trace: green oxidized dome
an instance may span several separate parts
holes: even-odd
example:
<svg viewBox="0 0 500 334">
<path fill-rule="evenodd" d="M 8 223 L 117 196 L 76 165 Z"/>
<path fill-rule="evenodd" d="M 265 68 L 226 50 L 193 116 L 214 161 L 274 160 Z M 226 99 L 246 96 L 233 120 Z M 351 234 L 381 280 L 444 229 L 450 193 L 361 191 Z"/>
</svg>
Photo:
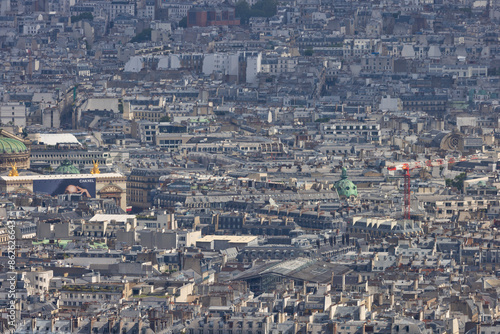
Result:
<svg viewBox="0 0 500 334">
<path fill-rule="evenodd" d="M 347 176 L 347 171 L 343 166 L 342 171 L 342 175 L 340 180 L 335 183 L 335 188 L 340 198 L 349 198 L 352 196 L 357 197 L 358 195 L 357 189 L 356 185 L 349 180 Z"/>
<path fill-rule="evenodd" d="M 25 152 L 28 150 L 24 143 L 21 142 L 21 141 L 9 138 L 0 138 L 0 154 L 5 154 L 20 153 Z"/>
<path fill-rule="evenodd" d="M 56 168 L 55 173 L 58 174 L 80 174 L 80 173 L 79 169 L 72 164 L 69 160 L 64 160 L 59 167 Z"/>
</svg>

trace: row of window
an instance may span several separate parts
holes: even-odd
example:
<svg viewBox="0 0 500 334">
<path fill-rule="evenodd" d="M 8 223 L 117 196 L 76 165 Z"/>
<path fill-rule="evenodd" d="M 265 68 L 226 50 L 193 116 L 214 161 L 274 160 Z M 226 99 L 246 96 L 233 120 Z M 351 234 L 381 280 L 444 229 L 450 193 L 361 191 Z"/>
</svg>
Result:
<svg viewBox="0 0 500 334">
<path fill-rule="evenodd" d="M 108 300 L 112 299 L 113 296 L 109 294 L 103 295 L 105 294 L 91 294 L 93 295 L 88 294 L 84 295 L 74 294 L 70 293 L 72 294 L 66 294 L 64 297 L 71 299 L 75 298 L 82 299 L 104 299 Z M 119 296 L 115 296 L 115 298 L 117 297 Z M 81 306 L 81 301 L 80 304 Z"/>
<path fill-rule="evenodd" d="M 455 204 L 459 207 L 463 207 L 464 206 L 464 202 L 458 202 Z M 445 202 L 445 207 L 451 207 L 452 205 L 452 203 L 450 202 Z M 484 202 L 483 201 L 479 201 L 475 204 L 478 205 L 484 205 Z M 467 203 L 469 206 L 474 204 L 471 202 L 467 202 Z"/>
<path fill-rule="evenodd" d="M 233 148 L 221 147 L 206 147 L 200 148 L 192 147 L 194 148 L 188 147 L 187 150 L 187 152 L 203 152 L 218 151 L 222 151 L 226 152 L 231 150 Z"/>
<path fill-rule="evenodd" d="M 235 330 L 234 333 L 232 332 L 234 331 L 230 329 L 228 330 L 222 330 L 222 329 L 215 332 L 211 329 L 209 329 L 205 331 L 203 329 L 199 329 L 196 333 L 194 329 L 189 329 L 189 334 L 196 334 L 194 333 L 202 334 L 243 334 L 243 331 L 241 330 Z M 254 332 L 250 330 L 249 329 L 248 334 L 263 334 L 261 333 L 263 332 L 259 331 Z M 281 334 L 281 330 L 280 333 Z"/>
<path fill-rule="evenodd" d="M 331 131 L 326 132 L 324 133 L 328 135 L 339 134 L 339 135 L 346 134 L 360 134 L 365 136 L 370 135 L 370 134 L 369 132 L 365 131 L 360 133 L 357 133 L 353 131 L 348 132 L 336 131 L 337 132 Z M 378 130 L 373 132 L 371 132 L 371 135 L 374 136 L 378 136 L 379 134 Z"/>
<path fill-rule="evenodd" d="M 392 67 L 390 66 L 384 66 L 381 65 L 377 66 L 364 66 L 363 69 L 366 70 L 392 70 Z"/>
<path fill-rule="evenodd" d="M 52 154 L 54 153 L 48 154 L 38 154 L 34 153 L 33 155 L 32 153 L 32 157 L 37 158 L 58 158 L 56 157 L 63 158 L 80 158 L 78 159 L 85 158 L 97 158 L 108 157 L 107 153 L 102 155 L 100 154 Z"/>
<path fill-rule="evenodd" d="M 159 143 L 161 145 L 177 145 L 182 144 L 182 140 L 160 140 Z"/>
<path fill-rule="evenodd" d="M 413 105 L 445 105 L 446 103 L 446 101 L 428 101 L 408 102 L 404 101 L 403 104 L 404 106 Z"/>
<path fill-rule="evenodd" d="M 373 130 L 377 130 L 377 125 L 334 125 L 330 127 L 330 126 L 325 127 L 325 129 L 332 130 L 369 130 L 369 129 Z"/>
</svg>

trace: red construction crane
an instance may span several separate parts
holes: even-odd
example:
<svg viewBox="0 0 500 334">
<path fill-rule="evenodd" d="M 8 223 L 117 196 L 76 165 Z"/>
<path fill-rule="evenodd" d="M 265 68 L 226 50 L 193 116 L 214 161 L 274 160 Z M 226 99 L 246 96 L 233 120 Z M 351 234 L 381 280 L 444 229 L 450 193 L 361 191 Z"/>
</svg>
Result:
<svg viewBox="0 0 500 334">
<path fill-rule="evenodd" d="M 387 171 L 394 171 L 399 170 L 403 171 L 404 179 L 404 219 L 410 219 L 411 197 L 410 170 L 418 169 L 423 168 L 443 166 L 448 164 L 452 164 L 458 162 L 476 160 L 481 157 L 478 155 L 470 155 L 472 156 L 462 157 L 457 158 L 455 157 L 447 157 L 444 159 L 426 160 L 422 161 L 402 162 L 395 162 L 393 163 L 389 162 L 387 166 Z"/>
</svg>

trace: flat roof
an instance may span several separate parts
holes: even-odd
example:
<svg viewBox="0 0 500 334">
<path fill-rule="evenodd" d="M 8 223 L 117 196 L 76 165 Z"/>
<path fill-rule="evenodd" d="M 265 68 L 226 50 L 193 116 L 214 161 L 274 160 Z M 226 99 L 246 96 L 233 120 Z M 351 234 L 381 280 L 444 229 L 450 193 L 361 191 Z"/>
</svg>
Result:
<svg viewBox="0 0 500 334">
<path fill-rule="evenodd" d="M 92 222 L 96 222 L 109 221 L 115 220 L 117 222 L 126 222 L 128 218 L 129 219 L 133 219 L 137 216 L 134 215 L 122 214 L 96 214 L 88 221 Z"/>
<path fill-rule="evenodd" d="M 257 236 L 238 236 L 218 235 L 208 235 L 196 241 L 197 242 L 211 242 L 215 240 L 221 241 L 224 240 L 231 242 L 238 243 L 252 242 L 258 238 Z"/>
<path fill-rule="evenodd" d="M 63 144 L 71 143 L 72 144 L 81 144 L 78 140 L 73 134 L 67 133 L 60 133 L 52 134 L 40 133 L 39 135 L 38 142 L 46 145 L 53 146 L 54 146 L 60 143 Z"/>
</svg>

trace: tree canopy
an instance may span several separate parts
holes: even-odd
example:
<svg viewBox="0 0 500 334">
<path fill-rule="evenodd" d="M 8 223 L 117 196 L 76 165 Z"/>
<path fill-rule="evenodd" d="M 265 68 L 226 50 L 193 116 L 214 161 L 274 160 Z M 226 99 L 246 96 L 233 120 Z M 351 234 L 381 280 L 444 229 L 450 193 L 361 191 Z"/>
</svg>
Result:
<svg viewBox="0 0 500 334">
<path fill-rule="evenodd" d="M 466 173 L 462 173 L 458 175 L 453 179 L 447 179 L 445 180 L 446 184 L 446 186 L 450 187 L 454 187 L 458 189 L 461 193 L 463 191 L 464 185 L 464 181 L 466 177 L 467 174 Z"/>
<path fill-rule="evenodd" d="M 304 50 L 304 56 L 312 56 L 314 52 L 315 51 L 311 48 L 307 48 L 309 49 Z"/>
<path fill-rule="evenodd" d="M 147 28 L 141 31 L 141 32 L 131 39 L 130 43 L 140 43 L 148 41 L 151 41 L 151 34 L 152 30 L 151 28 Z"/>
<path fill-rule="evenodd" d="M 86 20 L 93 21 L 93 17 L 92 13 L 88 12 L 85 12 L 75 16 L 71 16 L 71 22 L 74 23 L 78 22 L 82 20 Z"/>
<path fill-rule="evenodd" d="M 239 17 L 242 24 L 248 24 L 249 18 L 254 17 L 271 17 L 275 15 L 277 10 L 277 0 L 272 0 L 268 1 L 260 0 L 250 7 L 248 3 L 243 0 L 239 0 L 236 4 L 235 12 L 237 17 Z"/>
<path fill-rule="evenodd" d="M 187 28 L 187 17 L 182 18 L 179 22 L 178 25 L 178 26 L 182 28 Z"/>
</svg>

